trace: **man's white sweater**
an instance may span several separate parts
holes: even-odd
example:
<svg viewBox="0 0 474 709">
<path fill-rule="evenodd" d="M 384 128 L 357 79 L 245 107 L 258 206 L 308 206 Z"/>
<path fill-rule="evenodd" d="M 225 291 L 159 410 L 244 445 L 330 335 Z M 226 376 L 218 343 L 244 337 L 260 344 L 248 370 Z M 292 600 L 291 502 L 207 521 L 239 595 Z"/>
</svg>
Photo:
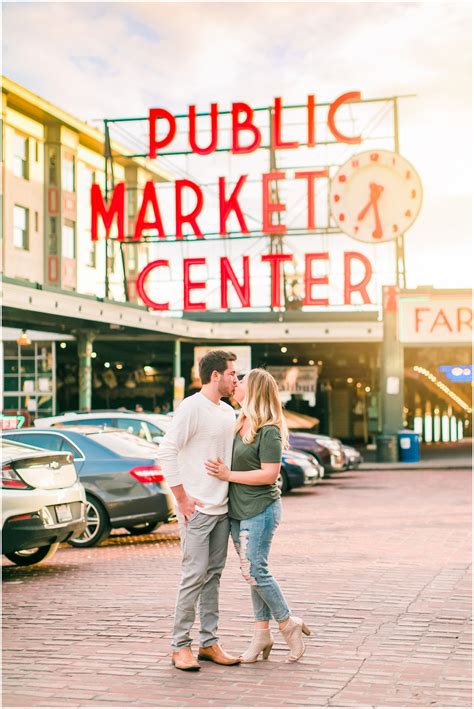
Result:
<svg viewBox="0 0 474 709">
<path fill-rule="evenodd" d="M 187 494 L 199 500 L 204 504 L 195 506 L 197 510 L 209 515 L 223 514 L 227 512 L 228 492 L 228 483 L 211 476 L 207 472 L 204 464 L 207 460 L 219 457 L 230 467 L 231 461 L 234 431 L 236 419 L 234 409 L 223 402 L 216 404 L 199 392 L 183 400 L 174 414 L 171 425 L 159 446 L 158 457 L 169 486 L 183 485 Z"/>
</svg>

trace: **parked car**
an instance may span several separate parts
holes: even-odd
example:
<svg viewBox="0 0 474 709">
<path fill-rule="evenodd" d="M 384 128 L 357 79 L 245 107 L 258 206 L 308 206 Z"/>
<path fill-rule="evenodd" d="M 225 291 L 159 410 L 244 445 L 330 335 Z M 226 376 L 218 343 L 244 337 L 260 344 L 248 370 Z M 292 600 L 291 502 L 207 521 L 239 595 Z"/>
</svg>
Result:
<svg viewBox="0 0 474 709">
<path fill-rule="evenodd" d="M 39 419 L 35 420 L 34 425 L 40 428 L 85 425 L 100 426 L 104 428 L 111 428 L 125 430 L 147 441 L 159 443 L 171 423 L 171 418 L 161 414 L 152 414 L 113 410 L 101 410 L 89 412 L 68 412 L 58 416 Z"/>
<path fill-rule="evenodd" d="M 300 451 L 290 449 L 283 452 L 282 457 L 282 464 L 280 474 L 277 482 L 283 495 L 291 489 L 306 486 L 315 485 L 324 475 L 324 468 L 311 456 Z"/>
<path fill-rule="evenodd" d="M 290 445 L 294 448 L 310 454 L 318 460 L 323 466 L 326 473 L 343 470 L 345 465 L 345 458 L 341 442 L 336 439 L 330 437 L 317 434 L 312 434 L 300 432 L 290 432 L 289 437 Z"/>
<path fill-rule="evenodd" d="M 2 463 L 2 553 L 11 561 L 18 565 L 29 565 L 36 564 L 49 558 L 55 553 L 60 543 L 81 535 L 86 528 L 86 497 L 84 488 L 78 479 L 71 454 L 66 452 L 49 452 L 3 439 L 1 455 Z"/>
<path fill-rule="evenodd" d="M 347 445 L 343 445 L 344 453 L 346 457 L 346 469 L 357 469 L 363 462 L 363 457 L 359 451 L 353 447 Z"/>
<path fill-rule="evenodd" d="M 49 450 L 64 451 L 72 454 L 78 475 L 86 490 L 87 506 L 87 526 L 83 535 L 68 542 L 77 547 L 93 547 L 109 535 L 111 528 L 125 528 L 133 534 L 150 532 L 173 515 L 173 507 L 170 492 L 156 458 L 157 449 L 155 444 L 143 440 L 123 430 L 104 430 L 97 427 L 72 427 L 41 429 L 35 428 L 4 432 L 2 438 Z"/>
</svg>

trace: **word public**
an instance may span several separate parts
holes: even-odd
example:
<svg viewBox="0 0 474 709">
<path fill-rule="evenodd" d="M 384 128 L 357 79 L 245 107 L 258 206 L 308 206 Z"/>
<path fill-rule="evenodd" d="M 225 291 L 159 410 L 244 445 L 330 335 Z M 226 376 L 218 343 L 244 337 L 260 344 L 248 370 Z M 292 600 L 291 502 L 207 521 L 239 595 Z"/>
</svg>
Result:
<svg viewBox="0 0 474 709">
<path fill-rule="evenodd" d="M 205 237 L 198 220 L 204 206 L 204 192 L 197 183 L 188 179 L 179 179 L 174 182 L 175 194 L 174 204 L 175 210 L 174 233 L 166 234 L 158 199 L 156 185 L 151 181 L 146 182 L 132 234 L 125 234 L 125 220 L 126 186 L 123 182 L 116 185 L 107 204 L 98 183 L 91 186 L 91 237 L 94 242 L 99 238 L 98 226 L 100 217 L 105 228 L 105 237 L 109 238 L 112 225 L 117 222 L 117 240 L 141 240 L 144 232 L 156 231 L 158 238 L 174 237 L 178 239 L 186 239 L 185 230 L 201 240 Z M 231 153 L 236 155 L 252 153 L 260 148 L 262 140 L 262 132 L 255 122 L 254 110 L 247 103 L 237 102 L 231 105 Z M 284 139 L 283 107 L 281 98 L 275 98 L 271 113 L 271 147 L 278 150 L 295 149 L 303 146 L 311 148 L 317 146 L 316 123 L 316 103 L 314 95 L 309 95 L 306 104 L 306 131 L 304 144 Z M 288 178 L 284 171 L 273 171 L 262 175 L 261 234 L 284 234 L 288 229 L 281 218 L 287 209 L 282 201 L 274 201 L 275 191 L 271 189 L 277 182 Z M 241 175 L 231 192 L 224 176 L 218 177 L 219 234 L 224 237 L 228 235 L 227 223 L 230 216 L 235 215 L 242 234 L 250 233 L 240 202 L 241 193 L 245 187 L 247 175 Z M 173 143 L 177 132 L 177 118 L 164 108 L 151 108 L 149 112 L 149 158 L 155 158 Z M 208 115 L 210 124 L 208 145 L 198 145 L 197 113 L 196 106 L 190 105 L 188 113 L 188 139 L 190 151 L 199 155 L 208 155 L 219 149 L 219 106 L 214 102 Z M 328 170 L 307 170 L 293 172 L 293 179 L 306 181 L 307 213 L 306 226 L 308 230 L 316 230 L 315 199 L 316 180 L 329 178 Z M 349 92 L 340 96 L 329 106 L 327 114 L 327 127 L 337 143 L 359 144 L 362 137 L 345 135 L 336 127 L 338 109 L 345 104 L 361 100 L 360 92 Z M 192 197 L 193 207 L 185 209 L 188 195 Z M 279 223 L 274 223 L 276 215 Z M 165 126 L 164 131 L 158 129 Z"/>
</svg>

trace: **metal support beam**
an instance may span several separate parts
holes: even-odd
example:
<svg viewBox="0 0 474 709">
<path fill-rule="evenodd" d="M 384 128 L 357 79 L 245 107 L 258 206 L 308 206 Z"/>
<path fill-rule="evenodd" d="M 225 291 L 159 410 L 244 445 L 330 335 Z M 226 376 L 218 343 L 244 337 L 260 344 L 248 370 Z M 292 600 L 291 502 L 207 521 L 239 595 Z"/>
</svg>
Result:
<svg viewBox="0 0 474 709">
<path fill-rule="evenodd" d="M 383 288 L 384 316 L 381 374 L 382 426 L 383 435 L 396 435 L 403 427 L 404 383 L 404 354 L 403 347 L 398 338 L 398 289 L 392 286 Z"/>
<path fill-rule="evenodd" d="M 92 331 L 86 330 L 77 332 L 77 341 L 79 364 L 79 409 L 86 411 L 90 410 L 92 405 L 92 368 L 91 357 L 93 350 L 93 342 L 96 334 Z"/>
<path fill-rule="evenodd" d="M 174 345 L 174 369 L 173 371 L 174 377 L 181 377 L 181 340 L 176 339 Z"/>
</svg>

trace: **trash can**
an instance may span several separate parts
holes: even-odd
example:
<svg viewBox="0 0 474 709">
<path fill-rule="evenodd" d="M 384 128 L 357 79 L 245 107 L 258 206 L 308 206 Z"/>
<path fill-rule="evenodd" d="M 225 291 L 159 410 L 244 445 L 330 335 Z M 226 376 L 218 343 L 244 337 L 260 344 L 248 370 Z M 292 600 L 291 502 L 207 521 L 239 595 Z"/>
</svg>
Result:
<svg viewBox="0 0 474 709">
<path fill-rule="evenodd" d="M 420 435 L 410 430 L 402 430 L 397 433 L 398 441 L 398 450 L 400 462 L 412 463 L 416 463 L 420 462 Z"/>
<path fill-rule="evenodd" d="M 397 437 L 394 435 L 379 435 L 376 440 L 376 462 L 397 462 L 398 460 Z"/>
</svg>

